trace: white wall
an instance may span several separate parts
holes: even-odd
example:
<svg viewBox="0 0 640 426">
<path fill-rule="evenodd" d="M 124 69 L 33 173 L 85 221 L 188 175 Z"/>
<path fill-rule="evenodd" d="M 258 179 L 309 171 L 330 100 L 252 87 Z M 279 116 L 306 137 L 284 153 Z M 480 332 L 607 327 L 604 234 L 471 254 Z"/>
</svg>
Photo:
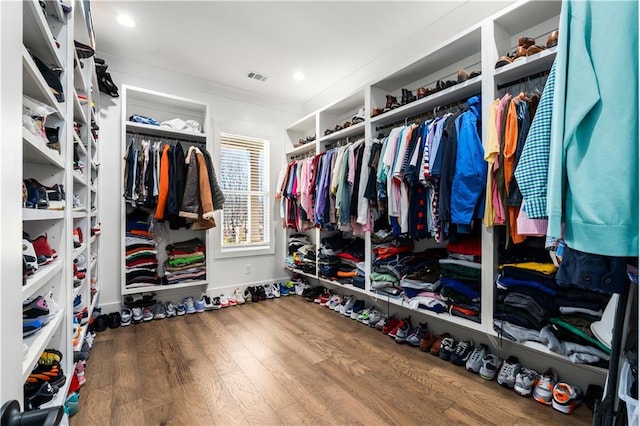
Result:
<svg viewBox="0 0 640 426">
<path fill-rule="evenodd" d="M 387 52 L 383 52 L 372 62 L 365 64 L 359 69 L 307 101 L 302 106 L 305 115 L 343 98 L 345 93 L 351 93 L 363 86 L 363 84 L 372 82 L 420 59 L 434 47 L 448 40 L 488 17 L 502 10 L 514 2 L 497 0 L 483 1 L 472 0 L 463 3 L 450 13 L 445 15 L 436 22 L 413 34 L 407 34 L 407 38 L 400 44 Z M 390 17 L 388 22 L 371 23 L 374 25 L 396 25 L 401 32 L 403 19 L 420 19 L 412 14 L 410 1 L 407 5 L 406 15 Z M 375 40 L 357 40 L 355 43 L 375 43 Z M 354 41 L 348 41 L 346 45 L 354 47 Z"/>
<path fill-rule="evenodd" d="M 302 115 L 299 106 L 290 104 L 270 104 L 270 100 L 192 77 L 134 63 L 98 53 L 98 57 L 105 58 L 114 82 L 119 86 L 126 84 L 184 97 L 209 103 L 215 133 L 228 132 L 269 139 L 271 143 L 271 188 L 275 187 L 279 169 L 284 160 L 284 152 L 292 147 L 285 147 L 285 129 Z M 112 98 L 101 93 L 100 102 L 100 161 L 99 200 L 101 225 L 99 282 L 101 289 L 99 302 L 105 312 L 119 310 L 121 300 L 120 290 L 121 265 L 120 240 L 123 231 L 120 221 L 120 206 L 123 201 L 120 183 L 124 153 L 120 152 L 121 140 L 121 98 Z M 280 228 L 279 212 L 272 196 L 271 202 L 272 212 L 271 228 L 275 230 L 275 255 L 226 259 L 209 259 L 212 265 L 209 288 L 233 288 L 255 282 L 267 282 L 287 276 L 282 267 L 282 260 L 278 254 L 283 252 L 284 233 L 276 231 Z M 178 301 L 184 295 L 185 290 L 171 293 L 163 292 L 157 299 Z M 246 264 L 251 264 L 251 274 L 244 273 Z M 219 290 L 209 294 L 218 295 Z M 220 223 L 219 215 L 215 220 Z"/>
</svg>

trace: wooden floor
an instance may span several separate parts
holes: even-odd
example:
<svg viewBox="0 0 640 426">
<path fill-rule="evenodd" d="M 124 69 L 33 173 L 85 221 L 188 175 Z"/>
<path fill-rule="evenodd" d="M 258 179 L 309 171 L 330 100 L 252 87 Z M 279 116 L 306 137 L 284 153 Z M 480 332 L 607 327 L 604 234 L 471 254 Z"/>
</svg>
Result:
<svg viewBox="0 0 640 426">
<path fill-rule="evenodd" d="M 568 416 L 514 393 L 450 363 L 405 345 L 399 345 L 380 332 L 295 296 L 280 299 L 108 330 L 98 334 L 86 369 L 87 381 L 81 390 L 79 413 L 71 419 L 71 425 L 206 425 L 281 424 L 445 425 L 458 424 L 481 425 L 590 425 L 592 412 L 584 405 Z"/>
</svg>

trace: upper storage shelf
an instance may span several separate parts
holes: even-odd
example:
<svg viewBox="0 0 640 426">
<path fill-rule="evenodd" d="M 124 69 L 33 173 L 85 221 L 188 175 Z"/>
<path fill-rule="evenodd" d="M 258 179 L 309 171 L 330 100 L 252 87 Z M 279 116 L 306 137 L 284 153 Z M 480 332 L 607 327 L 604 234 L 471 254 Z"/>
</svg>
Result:
<svg viewBox="0 0 640 426">
<path fill-rule="evenodd" d="M 420 59 L 382 79 L 373 83 L 371 89 L 372 101 L 372 108 L 378 108 L 383 109 L 390 105 L 390 97 L 394 97 L 399 104 L 403 104 L 406 90 L 413 99 L 406 103 L 409 107 L 399 111 L 395 108 L 374 117 L 372 121 L 389 122 L 395 121 L 401 116 L 405 117 L 409 115 L 421 113 L 434 108 L 433 99 L 437 103 L 444 104 L 460 100 L 469 96 L 480 92 L 480 78 L 475 76 L 469 79 L 458 78 L 459 71 L 464 70 L 470 74 L 475 71 L 481 71 L 481 26 L 476 26 L 460 36 L 437 47 Z M 438 86 L 446 85 L 445 89 L 437 90 Z M 425 89 L 425 93 L 418 93 L 418 89 Z"/>
<path fill-rule="evenodd" d="M 315 141 L 317 137 L 316 132 L 316 119 L 317 115 L 315 112 L 308 115 L 299 120 L 287 129 L 287 135 L 292 147 L 295 147 L 296 151 L 302 145 L 313 145 L 315 148 Z M 307 149 L 303 148 L 302 151 L 307 152 Z M 289 147 L 286 151 L 290 151 Z M 304 141 L 304 143 L 300 142 Z"/>
<path fill-rule="evenodd" d="M 23 45 L 28 49 L 42 61 L 49 66 L 62 67 L 63 62 L 61 58 L 60 49 L 56 46 L 56 42 L 50 26 L 38 1 L 34 0 L 28 0 L 23 3 Z M 62 25 L 58 20 L 56 28 Z M 52 7 L 51 3 L 46 3 L 47 5 Z"/>
<path fill-rule="evenodd" d="M 353 123 L 353 118 L 360 110 L 364 111 L 364 90 L 360 89 L 339 101 L 326 107 L 319 112 L 319 127 L 320 131 L 319 140 L 322 142 L 329 142 L 351 136 L 360 135 L 364 135 L 364 125 L 360 123 Z M 346 127 L 345 128 L 345 124 L 350 124 Z M 362 117 L 364 122 L 364 113 Z"/>
<path fill-rule="evenodd" d="M 547 44 L 549 35 L 558 28 L 561 2 L 555 1 L 533 1 L 513 6 L 493 21 L 494 40 L 492 45 L 488 47 L 493 57 L 492 65 L 496 63 L 500 57 L 513 53 L 518 46 L 521 37 L 531 38 L 535 40 L 535 45 L 543 49 L 542 51 L 519 59 L 510 64 L 505 65 L 495 70 L 496 83 L 501 84 L 536 73 L 547 70 L 551 67 L 556 51 L 555 46 Z"/>
</svg>

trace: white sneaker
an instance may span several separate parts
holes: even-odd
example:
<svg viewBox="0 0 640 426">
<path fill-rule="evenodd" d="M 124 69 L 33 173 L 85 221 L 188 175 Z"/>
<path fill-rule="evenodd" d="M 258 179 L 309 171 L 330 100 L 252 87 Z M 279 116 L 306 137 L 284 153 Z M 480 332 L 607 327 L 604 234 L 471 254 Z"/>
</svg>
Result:
<svg viewBox="0 0 640 426">
<path fill-rule="evenodd" d="M 351 295 L 349 296 L 348 296 L 346 301 L 344 305 L 342 307 L 340 311 L 341 314 L 346 316 L 350 316 L 351 314 L 352 309 L 355 303 L 355 296 Z"/>
<path fill-rule="evenodd" d="M 204 310 L 207 311 L 213 310 L 213 305 L 209 296 L 205 294 L 203 294 L 202 297 L 204 300 Z"/>
<path fill-rule="evenodd" d="M 295 283 L 295 291 L 296 295 L 301 296 L 302 296 L 305 290 L 310 287 L 309 285 L 303 282 L 298 282 L 300 283 Z"/>
<path fill-rule="evenodd" d="M 517 374 L 514 386 L 514 391 L 518 394 L 522 396 L 527 397 L 531 395 L 537 379 L 538 373 L 534 370 L 522 366 Z"/>
<path fill-rule="evenodd" d="M 229 306 L 229 302 L 228 297 L 224 295 L 220 295 L 220 306 L 221 308 L 225 308 Z"/>
<path fill-rule="evenodd" d="M 480 367 L 479 373 L 481 377 L 487 380 L 494 380 L 502 364 L 502 362 L 496 355 L 488 353 L 483 359 L 481 369 Z"/>
<path fill-rule="evenodd" d="M 516 380 L 516 376 L 520 370 L 520 364 L 518 358 L 514 356 L 509 356 L 504 362 L 497 377 L 497 382 L 501 385 L 508 388 L 513 388 Z"/>
<path fill-rule="evenodd" d="M 272 292 L 275 298 L 280 298 L 281 296 L 280 288 L 279 283 L 273 283 L 271 284 L 272 290 Z"/>
<path fill-rule="evenodd" d="M 234 296 L 238 305 L 246 303 L 243 293 L 238 287 L 234 292 Z"/>
<path fill-rule="evenodd" d="M 476 346 L 469 357 L 466 362 L 465 368 L 469 371 L 477 374 L 481 368 L 483 359 L 488 352 L 488 348 L 486 344 L 481 344 Z"/>
<path fill-rule="evenodd" d="M 143 318 L 143 312 L 142 308 L 138 307 L 134 307 L 133 309 L 132 307 L 132 322 L 136 324 L 142 322 Z"/>
<path fill-rule="evenodd" d="M 271 299 L 275 298 L 275 295 L 273 291 L 273 286 L 272 288 L 271 284 L 266 284 L 262 287 L 264 287 L 265 293 L 267 299 Z"/>
</svg>

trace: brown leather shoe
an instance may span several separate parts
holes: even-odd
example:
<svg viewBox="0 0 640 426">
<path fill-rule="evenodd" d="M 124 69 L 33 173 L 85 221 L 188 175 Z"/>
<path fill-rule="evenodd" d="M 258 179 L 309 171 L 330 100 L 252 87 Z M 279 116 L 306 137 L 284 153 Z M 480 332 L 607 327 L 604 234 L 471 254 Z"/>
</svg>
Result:
<svg viewBox="0 0 640 426">
<path fill-rule="evenodd" d="M 470 75 L 468 71 L 463 68 L 458 71 L 457 78 L 457 82 L 460 83 L 465 81 L 469 79 L 470 77 Z"/>
<path fill-rule="evenodd" d="M 441 347 L 442 340 L 446 337 L 450 337 L 452 336 L 448 333 L 444 333 L 441 335 L 437 336 L 435 341 L 431 347 L 430 349 L 430 353 L 435 356 L 439 356 L 439 354 Z"/>
<path fill-rule="evenodd" d="M 558 30 L 554 30 L 556 31 L 552 31 L 548 36 L 546 44 L 546 47 L 549 48 L 556 46 L 558 42 Z"/>
<path fill-rule="evenodd" d="M 518 46 L 524 47 L 525 49 L 535 44 L 535 39 L 533 38 L 522 36 L 519 39 Z"/>
<path fill-rule="evenodd" d="M 373 108 L 371 113 L 371 117 L 374 117 L 383 113 L 383 108 Z"/>
<path fill-rule="evenodd" d="M 425 352 L 429 352 L 431 348 L 435 342 L 437 340 L 438 336 L 430 332 L 428 332 L 427 336 L 424 338 L 420 339 L 419 348 L 421 351 Z"/>
<path fill-rule="evenodd" d="M 544 50 L 546 50 L 546 48 L 541 46 L 535 45 L 531 46 L 526 50 L 526 56 L 530 56 L 540 52 Z"/>
<path fill-rule="evenodd" d="M 347 128 L 351 126 L 353 124 L 349 121 L 346 121 L 342 126 L 343 128 Z"/>
<path fill-rule="evenodd" d="M 513 60 L 510 56 L 506 55 L 502 56 L 501 56 L 496 63 L 495 66 L 496 69 L 509 64 L 513 62 Z"/>
<path fill-rule="evenodd" d="M 417 98 L 420 99 L 426 96 L 427 94 L 427 89 L 423 87 L 419 87 L 417 90 Z"/>
</svg>

